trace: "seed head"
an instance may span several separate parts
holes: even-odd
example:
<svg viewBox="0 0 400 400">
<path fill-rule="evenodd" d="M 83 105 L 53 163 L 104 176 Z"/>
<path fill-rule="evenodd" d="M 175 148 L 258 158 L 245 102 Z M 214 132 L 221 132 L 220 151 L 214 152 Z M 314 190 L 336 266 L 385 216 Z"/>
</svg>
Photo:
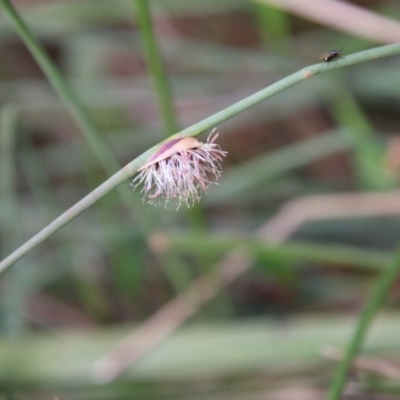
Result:
<svg viewBox="0 0 400 400">
<path fill-rule="evenodd" d="M 159 204 L 163 198 L 166 205 L 171 199 L 175 204 L 178 210 L 183 201 L 189 208 L 196 202 L 200 200 L 202 192 L 206 192 L 211 184 L 215 184 L 221 174 L 221 162 L 226 153 L 215 142 L 218 136 L 213 130 L 204 144 L 191 137 L 173 139 L 162 146 L 139 170 L 139 174 L 133 181 L 131 185 L 134 189 L 143 183 L 142 193 L 144 193 L 143 200 L 151 204 Z"/>
</svg>

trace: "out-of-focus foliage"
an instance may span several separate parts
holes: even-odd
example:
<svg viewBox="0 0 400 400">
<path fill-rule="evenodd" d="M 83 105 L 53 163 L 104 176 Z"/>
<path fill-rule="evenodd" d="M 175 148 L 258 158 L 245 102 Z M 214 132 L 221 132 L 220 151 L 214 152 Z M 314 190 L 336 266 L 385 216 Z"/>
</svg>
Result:
<svg viewBox="0 0 400 400">
<path fill-rule="evenodd" d="M 335 212 L 298 225 L 291 237 L 297 242 L 274 247 L 254 232 L 274 219 L 284 203 L 309 195 L 395 191 L 399 178 L 399 57 L 394 57 L 326 73 L 295 86 L 217 127 L 221 147 L 228 152 L 223 177 L 193 210 L 141 205 L 139 193 L 131 193 L 132 213 L 113 192 L 0 276 L 1 313 L 0 368 L 0 393 L 6 398 L 112 399 L 147 398 L 268 399 L 322 398 L 336 363 L 320 355 L 325 345 L 344 347 L 355 321 L 347 319 L 349 314 L 357 315 L 378 272 L 383 269 L 400 234 L 400 219 L 394 215 L 383 215 L 388 207 L 383 200 L 369 216 L 346 204 L 347 218 L 335 218 Z M 194 123 L 307 65 L 317 63 L 322 52 L 343 48 L 344 55 L 378 45 L 251 1 L 162 0 L 150 2 L 154 28 L 172 88 L 177 116 L 181 128 Z M 73 118 L 54 92 L 4 15 L 0 16 L 1 186 L 0 246 L 2 258 L 106 179 L 106 174 L 84 140 Z M 66 1 L 23 0 L 13 2 L 60 70 L 72 84 L 121 167 L 166 136 L 148 69 L 131 0 L 94 0 Z M 186 290 L 194 279 L 212 270 L 225 254 L 239 247 L 251 258 L 251 268 L 231 285 L 225 287 L 183 327 L 130 368 L 126 376 L 100 388 L 90 374 L 95 361 L 169 301 Z M 399 363 L 399 313 L 395 288 L 389 316 L 379 320 L 366 350 L 389 362 Z M 399 395 L 398 379 L 379 370 L 358 367 L 354 394 Z M 370 10 L 395 18 L 400 16 L 398 3 L 384 0 L 368 2 Z M 313 202 L 315 214 L 325 205 Z M 289 224 L 304 215 L 289 215 Z M 130 193 L 129 181 L 123 188 Z"/>
</svg>

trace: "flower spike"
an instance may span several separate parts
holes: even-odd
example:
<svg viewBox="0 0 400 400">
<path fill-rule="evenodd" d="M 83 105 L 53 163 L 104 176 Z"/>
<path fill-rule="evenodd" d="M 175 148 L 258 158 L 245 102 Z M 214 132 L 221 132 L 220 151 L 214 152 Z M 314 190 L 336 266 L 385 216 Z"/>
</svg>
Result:
<svg viewBox="0 0 400 400">
<path fill-rule="evenodd" d="M 175 203 L 178 209 L 183 201 L 189 208 L 196 202 L 200 200 L 202 192 L 206 192 L 211 184 L 215 184 L 221 174 L 221 163 L 226 154 L 215 142 L 219 134 L 214 134 L 215 128 L 210 134 L 205 144 L 193 138 L 189 137 L 174 139 L 163 144 L 159 150 L 139 169 L 139 173 L 132 183 L 134 189 L 141 184 L 144 184 L 141 192 L 145 193 L 142 199 L 150 204 L 160 203 L 161 199 L 165 199 L 166 205 L 170 200 Z"/>
</svg>

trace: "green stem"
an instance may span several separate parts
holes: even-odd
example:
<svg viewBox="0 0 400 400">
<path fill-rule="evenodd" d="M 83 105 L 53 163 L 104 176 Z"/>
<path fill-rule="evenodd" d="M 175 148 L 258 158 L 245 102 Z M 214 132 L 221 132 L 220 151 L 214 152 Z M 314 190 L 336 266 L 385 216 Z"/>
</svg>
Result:
<svg viewBox="0 0 400 400">
<path fill-rule="evenodd" d="M 393 283 L 400 272 L 400 245 L 399 245 L 391 262 L 381 276 L 377 283 L 371 296 L 362 313 L 353 336 L 349 344 L 344 357 L 339 366 L 335 377 L 333 381 L 329 395 L 328 400 L 338 400 L 341 398 L 343 389 L 346 381 L 348 371 L 354 358 L 359 351 L 363 343 L 369 327 L 378 310 L 384 302 Z"/>
<path fill-rule="evenodd" d="M 326 245 L 297 241 L 291 241 L 286 243 L 274 244 L 269 244 L 263 240 L 256 238 L 241 235 L 235 236 L 219 234 L 218 235 L 202 234 L 192 234 L 188 232 L 183 233 L 169 232 L 165 237 L 167 245 L 166 249 L 170 252 L 194 255 L 200 255 L 206 252 L 210 256 L 220 256 L 229 251 L 240 248 L 245 252 L 255 256 L 271 257 L 278 258 L 286 262 L 296 262 L 300 260 L 310 262 L 319 263 L 342 264 L 357 268 L 358 267 L 364 270 L 380 271 L 390 258 L 390 253 L 376 250 L 369 250 L 347 245 Z"/>
<path fill-rule="evenodd" d="M 59 96 L 71 113 L 77 123 L 89 145 L 99 160 L 105 171 L 110 175 L 121 167 L 107 147 L 104 145 L 100 135 L 93 122 L 84 109 L 76 94 L 70 85 L 63 77 L 59 70 L 54 65 L 38 41 L 29 29 L 9 0 L 0 0 L 0 2 L 6 15 L 13 24 L 18 33 L 47 77 L 54 90 Z"/>
<path fill-rule="evenodd" d="M 17 111 L 12 105 L 7 105 L 2 108 L 0 124 L 0 203 L 2 207 L 2 211 L 0 215 L 2 243 L 2 248 L 9 250 L 13 241 L 15 240 L 16 224 L 15 218 L 18 214 L 16 208 L 16 182 L 15 159 L 15 147 L 17 124 Z"/>
<path fill-rule="evenodd" d="M 380 190 L 393 188 L 396 184 L 397 179 L 391 174 L 389 174 L 387 169 L 384 164 L 386 150 L 383 143 L 381 143 L 378 137 L 375 133 L 375 128 L 362 109 L 354 97 L 344 85 L 338 85 L 333 92 L 329 94 L 329 100 L 331 104 L 331 111 L 336 121 L 336 125 L 345 128 L 344 131 L 353 144 L 353 161 L 357 177 L 361 187 L 367 190 Z"/>
<path fill-rule="evenodd" d="M 151 15 L 149 7 L 148 0 L 132 0 L 136 10 L 137 21 L 139 25 L 146 54 L 147 61 L 155 89 L 158 95 L 161 112 L 163 119 L 167 137 L 178 131 L 178 124 L 173 104 L 173 98 L 167 76 L 164 67 L 161 55 L 157 44 L 152 26 Z"/>
<path fill-rule="evenodd" d="M 5 254 L 13 248 L 18 234 L 19 221 L 18 216 L 18 201 L 16 189 L 16 143 L 18 119 L 18 111 L 11 105 L 5 105 L 2 110 L 0 121 L 0 200 L 1 208 L 0 221 L 1 247 Z M 23 312 L 26 299 L 27 287 L 31 281 L 27 278 L 26 274 L 29 270 L 22 268 L 16 268 L 7 276 L 2 290 L 0 307 L 2 316 L 1 323 L 5 333 L 10 337 L 20 334 L 24 328 L 24 319 Z M 22 264 L 18 267 L 25 267 Z"/>
<path fill-rule="evenodd" d="M 43 241 L 56 232 L 69 222 L 71 221 L 93 204 L 108 193 L 126 179 L 131 176 L 125 169 L 122 169 L 106 181 L 61 215 L 12 253 L 0 263 L 0 273 L 9 266 L 13 264 Z"/>
<path fill-rule="evenodd" d="M 133 176 L 138 169 L 159 149 L 161 145 L 172 138 L 176 138 L 192 136 L 196 136 L 205 131 L 210 129 L 274 95 L 312 76 L 335 69 L 367 61 L 386 56 L 394 55 L 400 53 L 400 44 L 394 44 L 376 48 L 346 56 L 346 58 L 337 60 L 331 63 L 321 63 L 306 67 L 291 75 L 271 85 L 211 116 L 187 128 L 158 144 L 136 158 L 93 191 L 52 222 L 40 232 L 34 236 L 0 263 L 0 272 L 3 271 L 73 219 L 127 179 Z M 4 0 L 0 0 L 3 4 L 8 1 Z"/>
</svg>

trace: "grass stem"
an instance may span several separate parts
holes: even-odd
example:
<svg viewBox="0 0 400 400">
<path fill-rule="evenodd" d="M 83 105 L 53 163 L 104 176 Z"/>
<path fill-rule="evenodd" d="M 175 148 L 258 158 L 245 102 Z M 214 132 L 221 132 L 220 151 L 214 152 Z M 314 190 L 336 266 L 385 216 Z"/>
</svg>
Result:
<svg viewBox="0 0 400 400">
<path fill-rule="evenodd" d="M 379 279 L 360 317 L 352 338 L 349 343 L 344 357 L 340 363 L 333 381 L 329 395 L 328 400 L 338 400 L 341 398 L 343 389 L 345 385 L 348 371 L 354 358 L 357 354 L 362 346 L 368 330 L 377 312 L 384 302 L 392 285 L 400 272 L 400 245 L 399 245 L 392 260 Z"/>
<path fill-rule="evenodd" d="M 336 60 L 331 63 L 320 63 L 306 67 L 292 74 L 209 117 L 187 128 L 172 136 L 174 138 L 196 136 L 212 128 L 292 86 L 317 74 L 371 60 L 400 53 L 400 44 L 392 44 L 371 49 L 350 55 L 343 59 Z M 0 263 L 0 273 L 13 264 L 34 248 L 60 229 L 112 190 L 134 175 L 139 168 L 159 149 L 162 144 L 172 139 L 171 137 L 154 146 L 132 161 L 116 173 L 90 193 L 17 249 Z M 9 4 L 8 0 L 0 0 L 1 4 Z"/>
</svg>

